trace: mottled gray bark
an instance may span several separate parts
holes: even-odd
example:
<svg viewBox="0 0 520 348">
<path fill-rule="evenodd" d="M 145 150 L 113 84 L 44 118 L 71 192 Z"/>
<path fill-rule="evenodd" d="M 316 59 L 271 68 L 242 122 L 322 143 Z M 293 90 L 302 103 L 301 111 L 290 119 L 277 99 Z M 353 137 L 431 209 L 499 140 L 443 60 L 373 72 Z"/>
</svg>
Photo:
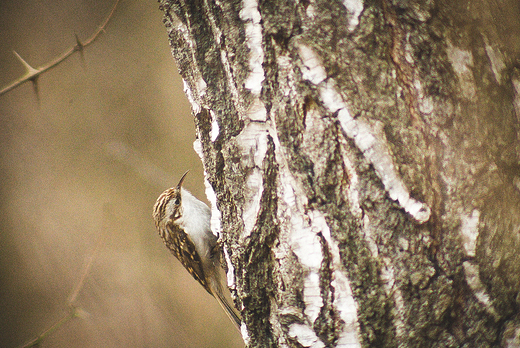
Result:
<svg viewBox="0 0 520 348">
<path fill-rule="evenodd" d="M 220 233 L 226 252 L 231 290 L 245 322 L 244 337 L 249 347 L 398 347 L 516 347 L 520 345 L 519 291 L 520 287 L 520 5 L 517 0 L 493 1 L 342 1 L 203 1 L 161 0 L 172 49 L 185 83 L 195 118 L 198 139 L 194 145 L 204 164 L 208 196 L 213 205 L 213 230 Z"/>
</svg>

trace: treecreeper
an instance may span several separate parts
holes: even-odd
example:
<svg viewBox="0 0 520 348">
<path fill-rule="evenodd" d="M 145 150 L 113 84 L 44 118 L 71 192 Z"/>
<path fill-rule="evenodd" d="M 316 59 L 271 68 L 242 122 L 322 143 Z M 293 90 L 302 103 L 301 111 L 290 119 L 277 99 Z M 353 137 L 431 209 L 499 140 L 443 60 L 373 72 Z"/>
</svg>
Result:
<svg viewBox="0 0 520 348">
<path fill-rule="evenodd" d="M 166 246 L 192 276 L 216 299 L 235 326 L 240 332 L 241 319 L 224 295 L 221 273 L 221 249 L 217 237 L 211 231 L 210 226 L 211 212 L 208 206 L 181 186 L 188 172 L 187 170 L 182 176 L 177 186 L 165 190 L 158 198 L 153 209 L 153 217 L 158 231 Z"/>
</svg>

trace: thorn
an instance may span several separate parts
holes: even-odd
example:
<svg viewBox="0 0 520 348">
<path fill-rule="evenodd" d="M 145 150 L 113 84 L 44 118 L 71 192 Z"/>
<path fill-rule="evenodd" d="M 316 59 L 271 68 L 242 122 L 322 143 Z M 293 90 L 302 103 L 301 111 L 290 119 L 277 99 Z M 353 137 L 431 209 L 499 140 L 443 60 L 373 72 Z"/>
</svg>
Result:
<svg viewBox="0 0 520 348">
<path fill-rule="evenodd" d="M 31 81 L 33 85 L 33 90 L 35 94 L 37 103 L 39 109 L 41 106 L 41 102 L 39 94 L 38 77 L 37 75 L 35 78 L 31 79 Z"/>
<path fill-rule="evenodd" d="M 16 51 L 13 51 L 16 56 L 19 60 L 24 66 L 28 75 L 33 75 L 37 73 L 38 71 L 38 70 L 29 65 Z"/>
<path fill-rule="evenodd" d="M 77 34 L 75 33 L 74 33 L 76 41 L 76 46 L 78 51 L 82 51 L 84 46 L 80 40 Z"/>
<path fill-rule="evenodd" d="M 79 51 L 82 64 L 83 68 L 86 69 L 86 64 L 84 56 L 84 45 L 80 40 L 77 34 L 75 33 L 74 33 L 76 41 L 75 51 Z"/>
</svg>

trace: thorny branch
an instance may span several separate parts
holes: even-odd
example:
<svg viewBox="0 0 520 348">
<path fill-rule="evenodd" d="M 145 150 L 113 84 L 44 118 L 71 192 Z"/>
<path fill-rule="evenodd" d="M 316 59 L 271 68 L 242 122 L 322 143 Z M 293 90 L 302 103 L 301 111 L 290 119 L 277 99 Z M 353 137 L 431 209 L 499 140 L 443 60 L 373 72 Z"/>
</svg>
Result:
<svg viewBox="0 0 520 348">
<path fill-rule="evenodd" d="M 113 15 L 120 0 L 116 0 L 116 1 L 110 13 L 103 23 L 93 35 L 84 42 L 80 41 L 77 35 L 75 35 L 76 41 L 76 45 L 72 47 L 62 54 L 46 64 L 38 68 L 34 68 L 27 63 L 16 51 L 14 53 L 24 66 L 26 70 L 25 74 L 0 90 L 0 96 L 16 88 L 26 82 L 31 81 L 33 85 L 36 96 L 39 100 L 37 81 L 40 75 L 60 64 L 76 52 L 80 52 L 83 56 L 83 49 L 95 41 L 105 29 Z"/>
</svg>

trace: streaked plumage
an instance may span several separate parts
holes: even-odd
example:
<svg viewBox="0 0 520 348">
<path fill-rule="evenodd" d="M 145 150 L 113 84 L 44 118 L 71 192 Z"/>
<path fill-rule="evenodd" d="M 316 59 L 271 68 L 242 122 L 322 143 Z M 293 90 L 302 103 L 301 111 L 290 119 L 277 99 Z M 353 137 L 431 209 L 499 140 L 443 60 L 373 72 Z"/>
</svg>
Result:
<svg viewBox="0 0 520 348">
<path fill-rule="evenodd" d="M 159 234 L 168 248 L 187 270 L 211 295 L 215 297 L 239 331 L 241 320 L 223 295 L 223 289 L 220 277 L 220 249 L 216 236 L 210 231 L 210 224 L 211 212 L 207 205 L 203 203 L 182 187 L 183 181 L 188 171 L 181 178 L 178 185 L 163 192 L 159 197 L 154 207 L 153 216 Z"/>
</svg>

